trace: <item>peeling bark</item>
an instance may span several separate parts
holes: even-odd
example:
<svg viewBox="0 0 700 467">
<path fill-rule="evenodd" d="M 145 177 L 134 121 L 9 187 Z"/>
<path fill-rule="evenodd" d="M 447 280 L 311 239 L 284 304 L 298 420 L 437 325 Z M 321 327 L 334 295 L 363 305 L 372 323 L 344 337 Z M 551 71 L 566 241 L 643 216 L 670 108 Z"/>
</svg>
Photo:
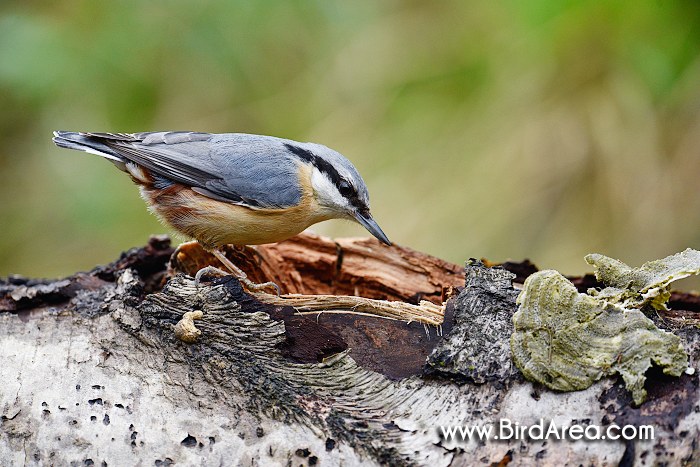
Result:
<svg viewBox="0 0 700 467">
<path fill-rule="evenodd" d="M 165 238 L 153 238 L 146 248 L 129 251 L 113 264 L 57 281 L 33 281 L 15 277 L 0 283 L 0 357 L 0 459 L 11 465 L 213 465 L 334 465 L 339 464 L 442 465 L 513 464 L 520 465 L 697 463 L 696 447 L 700 438 L 700 397 L 697 374 L 674 378 L 648 373 L 648 400 L 639 408 L 632 407 L 630 396 L 617 379 L 605 378 L 584 391 L 558 394 L 527 382 L 513 365 L 508 345 L 517 295 L 508 272 L 473 261 L 467 266 L 467 286 L 448 301 L 441 337 L 437 328 L 359 315 L 300 315 L 290 307 L 265 305 L 243 291 L 235 278 L 213 278 L 196 289 L 187 273 L 212 260 L 194 246 L 181 249 L 166 275 L 166 264 L 173 250 Z M 440 302 L 445 289 L 464 285 L 463 269 L 411 250 L 381 247 L 371 240 L 333 240 L 307 236 L 264 248 L 229 251 L 229 255 L 256 281 L 275 280 L 287 293 L 358 293 L 369 298 Z M 439 425 L 492 424 L 503 417 L 527 426 L 543 418 L 562 425 L 651 424 L 657 439 L 650 441 L 587 441 L 501 440 L 488 442 L 445 440 Z M 695 368 L 700 357 L 699 329 L 683 322 L 698 318 L 692 307 L 682 311 L 683 295 L 676 295 L 675 310 L 659 319 L 681 338 Z M 175 326 L 185 316 L 200 316 L 193 323 L 201 334 L 187 343 L 176 337 Z"/>
</svg>

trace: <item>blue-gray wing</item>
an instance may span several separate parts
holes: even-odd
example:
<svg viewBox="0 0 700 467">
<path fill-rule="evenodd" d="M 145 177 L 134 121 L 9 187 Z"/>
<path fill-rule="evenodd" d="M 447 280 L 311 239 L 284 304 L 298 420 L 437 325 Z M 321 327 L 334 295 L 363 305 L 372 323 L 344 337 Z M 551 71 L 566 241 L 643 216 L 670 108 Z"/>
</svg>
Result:
<svg viewBox="0 0 700 467">
<path fill-rule="evenodd" d="M 97 140 L 111 149 L 118 156 L 142 166 L 160 177 L 192 187 L 195 191 L 211 198 L 255 208 L 282 208 L 299 204 L 302 193 L 298 181 L 298 162 L 284 147 L 285 140 L 265 136 L 242 134 L 215 134 L 192 132 L 154 132 L 130 134 L 84 133 L 86 137 Z"/>
</svg>

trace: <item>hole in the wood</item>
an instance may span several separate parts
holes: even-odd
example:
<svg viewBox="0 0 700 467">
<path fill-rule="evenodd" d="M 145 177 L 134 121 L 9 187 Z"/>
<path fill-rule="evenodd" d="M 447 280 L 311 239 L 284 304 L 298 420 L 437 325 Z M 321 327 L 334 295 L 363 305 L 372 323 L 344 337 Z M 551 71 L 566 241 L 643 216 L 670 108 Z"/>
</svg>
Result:
<svg viewBox="0 0 700 467">
<path fill-rule="evenodd" d="M 197 446 L 197 439 L 189 434 L 182 440 L 180 444 L 186 447 L 193 447 Z"/>
</svg>

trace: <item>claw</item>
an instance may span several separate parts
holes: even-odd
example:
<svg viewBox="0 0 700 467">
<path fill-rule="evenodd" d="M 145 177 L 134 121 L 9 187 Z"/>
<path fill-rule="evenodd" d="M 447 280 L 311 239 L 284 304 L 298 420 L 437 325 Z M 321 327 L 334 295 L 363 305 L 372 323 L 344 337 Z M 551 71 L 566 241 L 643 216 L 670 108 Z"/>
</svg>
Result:
<svg viewBox="0 0 700 467">
<path fill-rule="evenodd" d="M 274 288 L 277 296 L 280 297 L 281 295 L 281 289 L 276 283 L 272 282 L 267 282 L 258 284 L 253 282 L 246 278 L 241 280 L 249 291 L 256 292 L 263 291 L 267 288 Z"/>
<path fill-rule="evenodd" d="M 274 288 L 275 292 L 278 297 L 281 296 L 281 290 L 279 286 L 273 282 L 267 282 L 259 284 L 252 282 L 242 270 L 235 265 L 219 250 L 212 250 L 211 252 L 230 272 L 211 266 L 207 266 L 199 270 L 195 276 L 195 286 L 199 287 L 203 275 L 212 273 L 223 276 L 232 275 L 238 279 L 245 287 L 248 290 L 252 292 L 264 292 L 265 289 Z"/>
<path fill-rule="evenodd" d="M 229 273 L 218 268 L 211 266 L 207 266 L 202 268 L 196 273 L 195 278 L 195 287 L 199 289 L 202 276 L 206 274 L 210 274 L 214 273 L 218 275 L 224 276 L 229 275 Z"/>
</svg>

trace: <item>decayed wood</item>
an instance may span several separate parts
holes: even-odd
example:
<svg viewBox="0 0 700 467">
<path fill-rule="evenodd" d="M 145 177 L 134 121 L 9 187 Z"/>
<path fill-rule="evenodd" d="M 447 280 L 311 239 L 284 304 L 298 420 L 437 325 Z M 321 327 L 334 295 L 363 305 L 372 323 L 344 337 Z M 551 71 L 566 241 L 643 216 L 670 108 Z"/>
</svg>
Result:
<svg viewBox="0 0 700 467">
<path fill-rule="evenodd" d="M 229 248 L 224 250 L 230 260 L 241 267 L 252 280 L 259 283 L 273 282 L 279 286 L 282 297 L 262 292 L 255 294 L 258 300 L 269 304 L 292 307 L 300 312 L 356 314 L 365 313 L 386 318 L 437 326 L 443 324 L 446 293 L 462 284 L 461 267 L 407 248 L 397 247 L 388 248 L 374 239 L 352 238 L 335 240 L 308 233 L 304 233 L 286 241 L 258 247 Z M 192 275 L 205 266 L 212 265 L 223 267 L 213 254 L 206 252 L 196 241 L 180 246 L 171 264 L 171 273 L 182 272 Z"/>
<path fill-rule="evenodd" d="M 333 239 L 308 233 L 303 233 L 291 239 L 274 244 L 239 248 L 230 247 L 225 250 L 228 257 L 245 272 L 251 280 L 258 283 L 272 281 L 279 285 L 283 294 L 346 295 L 353 295 L 373 299 L 403 301 L 416 304 L 421 300 L 427 300 L 439 305 L 443 303 L 445 290 L 451 287 L 460 287 L 464 285 L 463 267 L 408 248 L 398 246 L 388 247 L 373 239 L 363 238 L 349 238 Z M 202 249 L 195 241 L 180 246 L 172 265 L 173 271 L 193 275 L 204 266 L 211 265 L 221 266 L 214 256 Z"/>
<path fill-rule="evenodd" d="M 341 314 L 347 314 L 364 315 L 402 321 L 407 323 L 416 322 L 427 325 L 440 326 L 444 323 L 445 307 L 437 305 L 425 300 L 416 305 L 398 301 L 376 300 L 355 296 L 321 295 L 287 295 L 279 296 L 266 293 L 254 293 L 253 295 L 260 301 L 267 304 L 282 306 L 290 306 L 298 311 L 300 315 Z"/>
<path fill-rule="evenodd" d="M 261 303 L 231 278 L 214 278 L 195 288 L 191 276 L 171 272 L 164 288 L 166 260 L 172 250 L 163 238 L 153 239 L 147 248 L 129 251 L 117 263 L 59 281 L 38 282 L 17 278 L 0 283 L 0 319 L 0 359 L 0 458 L 9 463 L 108 465 L 312 464 L 468 465 L 512 462 L 516 465 L 616 465 L 621 462 L 692 463 L 700 436 L 700 397 L 697 374 L 674 378 L 650 375 L 648 402 L 634 408 L 624 386 L 614 379 L 603 379 L 585 391 L 559 394 L 531 385 L 512 365 L 507 344 L 516 291 L 507 272 L 472 262 L 467 266 L 468 287 L 448 301 L 442 337 L 420 325 L 356 315 L 301 315 L 290 307 Z M 328 293 L 375 290 L 375 298 L 439 298 L 444 285 L 463 285 L 434 277 L 456 277 L 429 272 L 430 279 L 406 279 L 412 274 L 450 268 L 426 256 L 426 268 L 411 263 L 402 250 L 370 253 L 374 257 L 395 258 L 389 270 L 402 271 L 394 276 L 365 268 L 371 280 L 365 283 L 359 275 L 342 282 L 347 252 L 338 273 L 336 247 L 316 259 L 309 253 L 283 275 L 284 252 L 277 263 L 265 262 L 257 254 L 243 255 L 253 266 L 267 264 L 277 276 L 255 276 L 255 267 L 243 267 L 257 281 L 273 279 L 291 285 L 286 291 L 306 292 L 317 263 Z M 490 424 L 503 417 L 523 425 L 545 418 L 560 424 L 653 424 L 657 433 L 654 441 L 608 442 L 523 440 L 475 441 L 448 440 L 441 436 L 440 424 Z M 700 356 L 700 338 L 697 328 L 676 321 L 674 331 L 681 337 L 695 367 Z M 176 334 L 176 325 L 188 312 L 197 329 L 185 343 Z M 175 267 L 189 260 L 190 272 L 199 267 L 197 254 L 176 257 Z M 348 248 L 359 267 L 363 271 L 361 251 Z"/>
</svg>

